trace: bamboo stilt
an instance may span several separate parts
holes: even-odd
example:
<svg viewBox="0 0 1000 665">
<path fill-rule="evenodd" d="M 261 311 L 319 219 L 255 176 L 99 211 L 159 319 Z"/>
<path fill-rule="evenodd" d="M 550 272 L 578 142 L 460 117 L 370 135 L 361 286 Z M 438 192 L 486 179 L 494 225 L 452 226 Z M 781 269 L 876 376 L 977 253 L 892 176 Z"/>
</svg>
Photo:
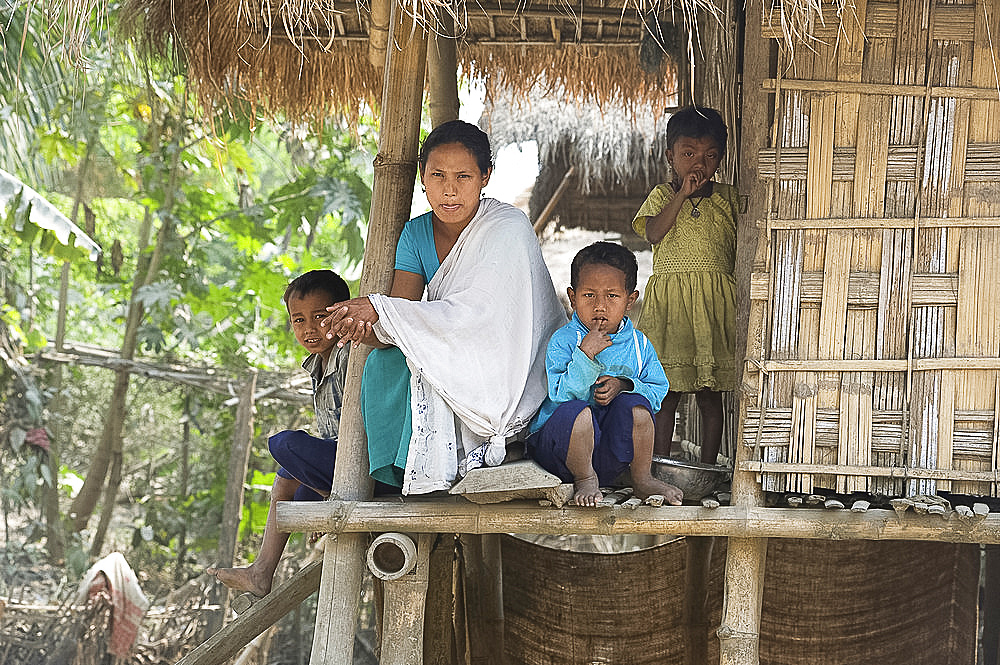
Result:
<svg viewBox="0 0 1000 665">
<path fill-rule="evenodd" d="M 465 602 L 469 639 L 470 665 L 501 665 L 503 661 L 503 636 L 504 632 L 500 542 L 499 534 L 489 534 L 481 535 L 462 533 L 459 538 L 463 547 L 465 568 L 464 574 Z"/>
<path fill-rule="evenodd" d="M 378 155 L 376 159 L 371 212 L 360 293 L 385 292 L 390 288 L 396 243 L 409 213 L 415 176 L 426 54 L 426 33 L 413 27 L 412 19 L 394 3 L 389 29 L 398 48 L 388 49 L 386 57 Z M 365 536 L 343 534 L 327 540 L 310 663 L 317 665 L 351 665 L 363 567 Z M 332 495 L 353 500 L 371 497 L 372 482 L 368 472 L 367 447 L 360 410 L 360 383 L 368 348 L 359 346 L 352 349 L 348 367 Z"/>
<path fill-rule="evenodd" d="M 767 540 L 763 538 L 732 538 L 728 539 L 723 615 L 718 634 L 720 641 L 720 665 L 759 665 L 759 635 Z M 761 232 L 751 220 L 766 218 L 771 212 L 771 195 L 763 196 L 759 189 L 750 198 L 751 204 L 746 213 L 738 218 L 736 265 L 737 311 L 737 358 L 763 358 L 763 350 L 750 341 L 762 339 L 764 330 L 752 330 L 763 318 L 758 310 L 763 305 L 751 303 L 749 296 L 752 275 L 755 270 L 770 267 L 759 264 L 770 237 L 759 238 Z M 744 96 L 739 149 L 742 154 L 754 155 L 767 145 L 769 128 L 768 110 L 770 101 L 756 83 L 768 78 L 769 46 L 762 37 L 760 22 L 752 19 L 746 21 L 744 65 Z M 754 474 L 735 470 L 732 481 L 732 500 L 734 505 L 749 507 L 763 505 L 763 492 Z M 765 375 L 746 376 L 749 362 L 737 378 L 737 386 L 742 389 L 739 397 L 740 423 L 746 423 L 747 408 L 760 398 L 759 383 L 765 379 Z M 739 159 L 738 183 L 748 190 L 758 181 L 758 159 Z M 742 434 L 737 440 L 734 456 L 736 462 L 752 460 L 755 450 L 745 444 Z M 751 17 L 762 16 L 762 0 L 748 0 L 744 16 Z"/>
<path fill-rule="evenodd" d="M 439 6 L 437 10 L 438 23 L 435 34 L 427 41 L 427 82 L 428 106 L 433 128 L 447 121 L 458 119 L 460 107 L 457 82 L 457 52 L 453 18 L 443 6 Z"/>
<path fill-rule="evenodd" d="M 435 539 L 434 534 L 420 534 L 417 544 L 405 534 L 391 533 L 378 536 L 368 550 L 368 566 L 377 578 L 384 580 L 383 634 L 391 637 L 381 641 L 381 653 L 380 662 L 389 665 L 423 665 L 425 599 L 428 585 L 430 552 Z"/>
<path fill-rule="evenodd" d="M 686 550 L 685 584 L 683 608 L 684 614 L 684 624 L 687 635 L 687 648 L 685 652 L 685 665 L 701 665 L 709 662 L 707 632 L 709 618 L 707 601 L 708 585 L 714 541 L 712 537 L 695 537 L 685 538 Z"/>
</svg>

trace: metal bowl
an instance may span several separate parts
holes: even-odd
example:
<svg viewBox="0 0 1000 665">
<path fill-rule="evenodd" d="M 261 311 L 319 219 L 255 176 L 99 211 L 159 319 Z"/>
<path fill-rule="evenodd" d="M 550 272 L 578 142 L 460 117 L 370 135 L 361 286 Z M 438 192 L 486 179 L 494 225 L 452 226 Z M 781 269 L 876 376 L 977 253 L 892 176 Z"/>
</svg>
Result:
<svg viewBox="0 0 1000 665">
<path fill-rule="evenodd" d="M 666 457 L 653 456 L 652 475 L 659 480 L 675 485 L 683 491 L 685 501 L 700 501 L 703 497 L 713 494 L 731 476 L 731 471 L 728 467 Z"/>
</svg>

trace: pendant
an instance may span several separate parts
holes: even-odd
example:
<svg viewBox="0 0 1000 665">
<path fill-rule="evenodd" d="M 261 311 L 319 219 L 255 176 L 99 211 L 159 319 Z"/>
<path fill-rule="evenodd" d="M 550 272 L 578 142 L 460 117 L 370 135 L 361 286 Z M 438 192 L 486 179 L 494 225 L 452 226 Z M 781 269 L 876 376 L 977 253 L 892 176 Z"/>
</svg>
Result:
<svg viewBox="0 0 1000 665">
<path fill-rule="evenodd" d="M 699 209 L 696 207 L 692 207 L 691 213 L 691 217 L 696 218 L 700 217 L 701 214 Z"/>
</svg>

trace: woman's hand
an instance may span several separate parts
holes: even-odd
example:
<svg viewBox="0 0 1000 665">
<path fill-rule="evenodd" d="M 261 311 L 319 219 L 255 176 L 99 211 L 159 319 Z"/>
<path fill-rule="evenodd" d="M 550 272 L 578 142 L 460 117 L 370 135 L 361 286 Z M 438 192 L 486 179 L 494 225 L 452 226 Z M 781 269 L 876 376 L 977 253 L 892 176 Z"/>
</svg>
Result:
<svg viewBox="0 0 1000 665">
<path fill-rule="evenodd" d="M 326 335 L 327 339 L 336 339 L 339 347 L 349 342 L 372 344 L 377 342 L 373 329 L 374 324 L 378 321 L 378 314 L 367 297 L 360 297 L 338 303 L 325 309 L 331 314 L 321 321 L 321 326 L 328 328 Z"/>
</svg>

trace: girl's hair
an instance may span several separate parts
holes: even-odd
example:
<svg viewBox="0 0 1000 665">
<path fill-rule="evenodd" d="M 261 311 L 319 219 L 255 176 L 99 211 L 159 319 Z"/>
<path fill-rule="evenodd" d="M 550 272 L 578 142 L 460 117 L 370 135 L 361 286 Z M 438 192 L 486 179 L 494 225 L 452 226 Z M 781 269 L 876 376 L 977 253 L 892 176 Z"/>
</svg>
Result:
<svg viewBox="0 0 1000 665">
<path fill-rule="evenodd" d="M 474 157 L 482 175 L 486 175 L 493 167 L 492 153 L 489 139 L 486 133 L 473 124 L 459 120 L 454 120 L 443 123 L 437 127 L 426 137 L 421 146 L 418 156 L 418 162 L 421 174 L 423 173 L 430 155 L 433 150 L 443 145 L 458 143 L 465 147 Z"/>
<path fill-rule="evenodd" d="M 582 269 L 588 265 L 604 265 L 621 270 L 625 276 L 626 290 L 630 293 L 635 291 L 637 283 L 637 261 L 633 252 L 620 244 L 603 241 L 598 241 L 580 250 L 575 256 L 571 264 L 571 287 L 576 290 Z"/>
<path fill-rule="evenodd" d="M 724 155 L 726 150 L 728 134 L 727 127 L 719 112 L 712 108 L 689 106 L 681 109 L 674 113 L 669 119 L 666 127 L 665 136 L 667 148 L 672 150 L 675 143 L 680 137 L 686 137 L 698 139 L 708 137 L 715 141 Z"/>
<path fill-rule="evenodd" d="M 320 269 L 307 272 L 297 277 L 290 282 L 285 291 L 282 298 L 286 305 L 292 297 L 302 298 L 316 291 L 327 292 L 333 304 L 350 299 L 350 292 L 347 283 L 334 271 L 326 269 Z"/>
</svg>

